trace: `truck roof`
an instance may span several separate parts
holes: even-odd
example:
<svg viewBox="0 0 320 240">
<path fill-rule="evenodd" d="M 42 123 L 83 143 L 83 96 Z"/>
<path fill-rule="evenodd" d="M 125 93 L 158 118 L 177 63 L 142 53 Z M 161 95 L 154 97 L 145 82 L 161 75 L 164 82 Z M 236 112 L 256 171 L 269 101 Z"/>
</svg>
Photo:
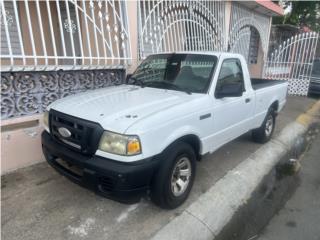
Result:
<svg viewBox="0 0 320 240">
<path fill-rule="evenodd" d="M 243 57 L 242 55 L 235 53 L 226 52 L 220 51 L 177 51 L 173 52 L 168 52 L 154 53 L 149 55 L 167 54 L 173 54 L 171 53 L 178 54 L 196 54 L 211 55 L 219 57 L 222 55 L 229 57 L 234 57 L 238 58 Z"/>
</svg>

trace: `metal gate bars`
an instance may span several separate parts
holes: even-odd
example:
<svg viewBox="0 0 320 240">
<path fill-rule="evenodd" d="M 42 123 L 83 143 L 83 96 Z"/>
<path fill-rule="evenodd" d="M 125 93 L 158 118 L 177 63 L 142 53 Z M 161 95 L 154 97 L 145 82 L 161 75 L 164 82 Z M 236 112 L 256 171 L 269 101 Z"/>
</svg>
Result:
<svg viewBox="0 0 320 240">
<path fill-rule="evenodd" d="M 288 81 L 289 84 L 288 89 L 288 93 L 292 95 L 296 95 L 305 96 L 308 94 L 309 85 L 312 71 L 313 62 L 319 37 L 319 33 L 313 32 L 303 33 L 290 38 L 285 41 L 273 52 L 271 54 L 268 59 L 265 63 L 264 72 L 264 77 L 271 79 L 280 79 Z"/>
<path fill-rule="evenodd" d="M 176 51 L 204 51 L 223 50 L 226 48 L 225 33 L 225 3 L 217 1 L 197 1 L 152 0 L 148 1 L 138 1 L 139 25 L 139 48 L 140 58 L 145 58 L 148 54 L 161 52 Z"/>
</svg>

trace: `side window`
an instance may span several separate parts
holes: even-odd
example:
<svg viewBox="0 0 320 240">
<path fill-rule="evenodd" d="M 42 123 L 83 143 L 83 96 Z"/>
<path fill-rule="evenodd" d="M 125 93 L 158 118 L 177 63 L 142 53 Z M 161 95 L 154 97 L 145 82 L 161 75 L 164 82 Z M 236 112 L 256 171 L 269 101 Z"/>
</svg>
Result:
<svg viewBox="0 0 320 240">
<path fill-rule="evenodd" d="M 216 88 L 215 92 L 216 92 L 222 89 L 223 87 L 233 85 L 241 85 L 243 90 L 245 92 L 243 75 L 240 60 L 236 59 L 226 59 L 222 64 L 217 82 Z"/>
</svg>

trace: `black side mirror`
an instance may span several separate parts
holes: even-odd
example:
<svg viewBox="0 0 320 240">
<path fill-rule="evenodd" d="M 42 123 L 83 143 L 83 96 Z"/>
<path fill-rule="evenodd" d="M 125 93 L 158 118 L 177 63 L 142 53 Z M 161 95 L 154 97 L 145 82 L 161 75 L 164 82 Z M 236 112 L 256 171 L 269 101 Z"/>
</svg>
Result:
<svg viewBox="0 0 320 240">
<path fill-rule="evenodd" d="M 238 97 L 242 96 L 243 92 L 243 84 L 241 83 L 232 83 L 230 84 L 223 84 L 220 88 L 220 89 L 216 91 L 215 96 L 216 98 L 233 97 Z"/>
<path fill-rule="evenodd" d="M 129 79 L 131 78 L 133 74 L 127 74 L 125 82 L 128 83 Z"/>
</svg>

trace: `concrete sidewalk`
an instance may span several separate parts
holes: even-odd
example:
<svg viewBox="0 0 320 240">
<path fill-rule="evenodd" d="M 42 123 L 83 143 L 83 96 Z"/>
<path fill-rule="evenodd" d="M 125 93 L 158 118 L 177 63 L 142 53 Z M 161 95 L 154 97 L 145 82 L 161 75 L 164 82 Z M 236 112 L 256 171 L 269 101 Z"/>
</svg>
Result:
<svg viewBox="0 0 320 240">
<path fill-rule="evenodd" d="M 320 133 L 313 143 L 310 150 L 305 154 L 301 161 L 302 168 L 299 176 L 301 180 L 301 184 L 296 191 L 292 198 L 288 201 L 284 207 L 277 215 L 273 217 L 269 224 L 262 233 L 259 240 L 273 240 L 277 239 L 286 240 L 300 240 L 304 239 L 309 240 L 320 240 L 320 177 L 319 171 L 320 169 L 320 157 L 319 159 L 320 152 L 319 148 L 320 144 Z"/>
<path fill-rule="evenodd" d="M 2 235 L 3 239 L 80 239 L 148 239 L 175 217 L 180 214 L 203 193 L 205 192 L 230 170 L 246 159 L 262 145 L 251 142 L 250 134 L 246 134 L 223 147 L 213 154 L 203 159 L 198 165 L 196 181 L 188 201 L 178 209 L 170 211 L 165 211 L 155 206 L 147 199 L 133 205 L 125 205 L 97 196 L 93 193 L 74 184 L 58 174 L 45 163 L 36 165 L 2 177 Z M 299 97 L 289 97 L 286 107 L 280 114 L 277 120 L 276 135 L 287 124 L 292 121 L 300 114 L 308 109 L 316 100 Z"/>
</svg>

